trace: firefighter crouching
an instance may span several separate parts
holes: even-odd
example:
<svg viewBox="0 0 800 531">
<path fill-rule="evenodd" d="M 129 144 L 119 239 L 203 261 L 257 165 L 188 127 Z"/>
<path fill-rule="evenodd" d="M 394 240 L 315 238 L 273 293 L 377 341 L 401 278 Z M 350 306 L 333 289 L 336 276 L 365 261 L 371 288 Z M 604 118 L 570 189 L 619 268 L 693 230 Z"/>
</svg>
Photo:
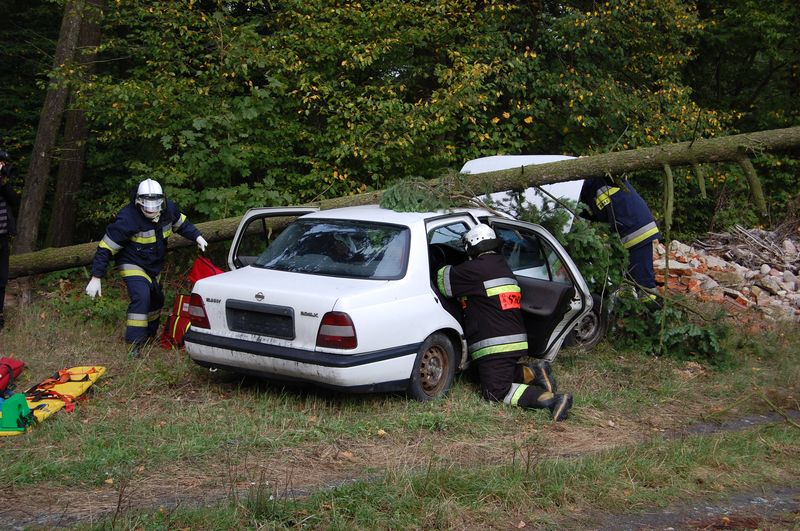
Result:
<svg viewBox="0 0 800 531">
<path fill-rule="evenodd" d="M 477 367 L 482 395 L 485 399 L 525 408 L 549 408 L 553 421 L 565 420 L 572 405 L 572 395 L 558 393 L 548 362 L 542 359 L 531 365 L 519 364 L 520 358 L 528 355 L 527 336 L 522 316 L 520 288 L 503 256 L 496 252 L 500 242 L 492 228 L 484 224 L 478 224 L 462 236 L 469 260 L 459 265 L 448 265 L 438 271 L 437 284 L 439 290 L 444 296 L 461 298 L 464 311 L 464 330 L 470 355 Z"/>
<path fill-rule="evenodd" d="M 95 254 L 92 266 L 92 277 L 85 290 L 90 297 L 101 295 L 101 279 L 105 274 L 112 257 L 126 285 L 130 301 L 127 312 L 125 339 L 129 344 L 129 352 L 132 358 L 138 358 L 143 344 L 156 336 L 160 322 L 160 312 L 165 302 L 159 277 L 166 257 L 168 236 L 175 232 L 188 239 L 196 242 L 202 253 L 208 244 L 197 228 L 187 220 L 173 201 L 165 199 L 161 185 L 153 179 L 146 179 L 139 184 L 135 196 L 117 215 L 115 220 L 108 226 Z"/>
</svg>

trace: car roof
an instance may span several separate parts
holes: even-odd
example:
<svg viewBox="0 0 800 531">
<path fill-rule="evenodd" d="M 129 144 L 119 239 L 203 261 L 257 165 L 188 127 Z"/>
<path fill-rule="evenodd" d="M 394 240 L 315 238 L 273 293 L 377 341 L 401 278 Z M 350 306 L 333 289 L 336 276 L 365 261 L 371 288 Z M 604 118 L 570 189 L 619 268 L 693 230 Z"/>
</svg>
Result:
<svg viewBox="0 0 800 531">
<path fill-rule="evenodd" d="M 305 215 L 303 218 L 336 219 L 378 222 L 409 226 L 424 222 L 427 220 L 449 214 L 467 212 L 475 218 L 492 215 L 490 211 L 477 208 L 461 208 L 431 212 L 399 212 L 373 204 L 322 210 Z"/>
</svg>

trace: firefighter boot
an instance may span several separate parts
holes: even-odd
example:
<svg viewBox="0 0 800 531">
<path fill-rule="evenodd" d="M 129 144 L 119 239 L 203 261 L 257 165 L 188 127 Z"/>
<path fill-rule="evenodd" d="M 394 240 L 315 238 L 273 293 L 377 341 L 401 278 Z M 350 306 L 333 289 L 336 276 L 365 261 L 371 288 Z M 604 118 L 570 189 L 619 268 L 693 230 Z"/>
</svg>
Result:
<svg viewBox="0 0 800 531">
<path fill-rule="evenodd" d="M 530 363 L 524 364 L 522 368 L 523 374 L 523 383 L 539 387 L 551 393 L 556 393 L 557 389 L 557 385 L 552 373 L 550 363 L 546 360 L 540 359 Z"/>
<path fill-rule="evenodd" d="M 562 394 L 556 394 L 554 398 L 553 403 L 550 407 L 551 415 L 552 420 L 556 422 L 562 421 L 568 419 L 569 411 L 571 409 L 573 401 L 572 395 L 567 393 Z"/>
<path fill-rule="evenodd" d="M 141 358 L 141 351 L 142 345 L 138 343 L 132 343 L 129 348 L 129 352 L 128 352 L 130 360 L 137 360 Z"/>
</svg>

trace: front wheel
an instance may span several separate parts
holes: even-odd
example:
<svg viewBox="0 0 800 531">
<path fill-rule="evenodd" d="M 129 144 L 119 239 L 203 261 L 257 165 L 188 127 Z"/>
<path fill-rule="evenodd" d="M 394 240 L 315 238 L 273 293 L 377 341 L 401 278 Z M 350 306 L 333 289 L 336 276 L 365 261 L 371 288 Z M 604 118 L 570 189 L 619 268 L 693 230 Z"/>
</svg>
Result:
<svg viewBox="0 0 800 531">
<path fill-rule="evenodd" d="M 451 341 L 443 333 L 434 333 L 424 341 L 417 355 L 411 376 L 408 392 L 415 399 L 421 401 L 427 401 L 444 397 L 451 387 L 455 373 L 455 352 Z"/>
</svg>

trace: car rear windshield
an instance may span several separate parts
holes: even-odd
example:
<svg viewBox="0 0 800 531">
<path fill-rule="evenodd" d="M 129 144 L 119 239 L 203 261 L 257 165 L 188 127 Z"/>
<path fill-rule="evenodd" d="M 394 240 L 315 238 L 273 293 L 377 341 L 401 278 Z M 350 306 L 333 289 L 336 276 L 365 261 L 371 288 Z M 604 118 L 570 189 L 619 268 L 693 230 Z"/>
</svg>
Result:
<svg viewBox="0 0 800 531">
<path fill-rule="evenodd" d="M 267 269 L 341 277 L 385 280 L 401 278 L 405 274 L 409 247 L 410 232 L 407 227 L 358 221 L 340 220 L 299 219 L 287 227 L 257 259 L 253 266 Z"/>
</svg>

